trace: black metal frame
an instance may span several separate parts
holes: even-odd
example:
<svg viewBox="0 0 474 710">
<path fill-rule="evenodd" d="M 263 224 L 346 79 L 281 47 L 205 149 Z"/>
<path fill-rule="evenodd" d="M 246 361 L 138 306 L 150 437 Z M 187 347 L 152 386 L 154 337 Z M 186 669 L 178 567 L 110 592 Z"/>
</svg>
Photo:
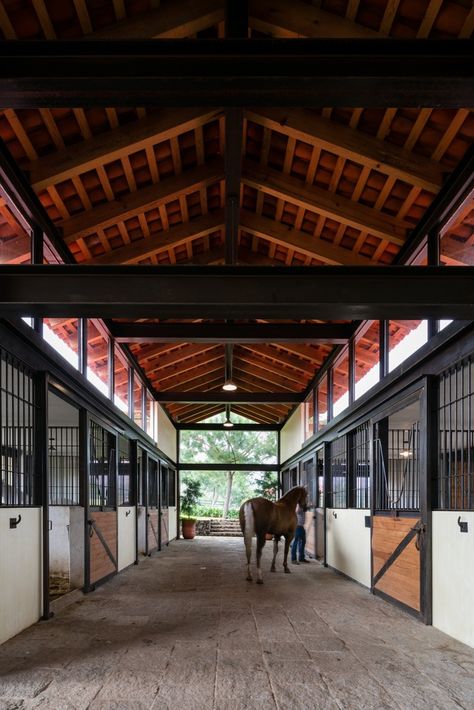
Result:
<svg viewBox="0 0 474 710">
<path fill-rule="evenodd" d="M 352 107 L 432 106 L 457 107 L 470 105 L 474 63 L 472 43 L 467 39 L 446 40 L 346 39 L 241 39 L 234 36 L 226 39 L 179 39 L 127 41 L 95 40 L 2 42 L 0 88 L 4 105 L 14 108 L 85 106 L 275 106 Z M 231 21 L 226 27 L 240 35 L 240 25 Z"/>
</svg>

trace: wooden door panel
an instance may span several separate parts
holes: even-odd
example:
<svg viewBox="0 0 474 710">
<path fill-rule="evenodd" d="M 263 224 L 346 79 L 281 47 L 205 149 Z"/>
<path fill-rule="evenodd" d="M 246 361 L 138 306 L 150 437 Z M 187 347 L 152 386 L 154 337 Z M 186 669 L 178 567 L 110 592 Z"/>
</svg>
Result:
<svg viewBox="0 0 474 710">
<path fill-rule="evenodd" d="M 373 521 L 372 544 L 373 574 L 373 588 L 414 609 L 420 612 L 420 553 L 417 547 L 417 531 L 420 525 L 420 517 L 400 517 L 374 516 Z"/>
<path fill-rule="evenodd" d="M 169 540 L 169 518 L 168 509 L 161 510 L 161 545 L 168 544 Z"/>
<path fill-rule="evenodd" d="M 159 520 L 158 509 L 148 509 L 148 548 L 147 553 L 149 554 L 154 551 L 158 549 L 159 545 Z"/>
<path fill-rule="evenodd" d="M 117 571 L 117 515 L 116 511 L 101 512 L 102 511 L 90 511 L 89 538 L 90 582 L 92 584 Z"/>
</svg>

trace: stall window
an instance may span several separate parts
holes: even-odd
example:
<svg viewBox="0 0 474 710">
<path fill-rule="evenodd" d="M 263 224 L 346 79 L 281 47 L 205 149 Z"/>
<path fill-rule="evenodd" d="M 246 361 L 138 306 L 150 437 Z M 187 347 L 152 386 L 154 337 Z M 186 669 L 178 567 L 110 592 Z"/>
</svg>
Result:
<svg viewBox="0 0 474 710">
<path fill-rule="evenodd" d="M 170 467 L 169 472 L 168 498 L 169 507 L 176 507 L 176 471 Z"/>
<path fill-rule="evenodd" d="M 157 461 L 148 456 L 148 500 L 147 502 L 149 507 L 156 508 L 158 507 L 159 492 L 158 487 L 158 465 Z"/>
<path fill-rule="evenodd" d="M 427 320 L 397 321 L 390 320 L 389 323 L 389 373 L 427 342 L 428 338 L 427 324 Z"/>
<path fill-rule="evenodd" d="M 133 476 L 131 460 L 131 443 L 126 437 L 119 435 L 119 451 L 118 474 L 118 506 L 129 506 L 134 504 L 134 495 Z"/>
<path fill-rule="evenodd" d="M 437 485 L 437 507 L 442 510 L 474 510 L 474 359 L 470 357 L 447 370 L 440 376 L 439 395 L 439 439 Z"/>
<path fill-rule="evenodd" d="M 115 436 L 93 421 L 90 422 L 90 453 L 89 476 L 89 504 L 93 507 L 115 507 L 116 499 L 116 451 Z"/>
<path fill-rule="evenodd" d="M 79 319 L 75 318 L 45 318 L 43 321 L 43 337 L 54 349 L 58 353 L 77 369 L 79 365 L 78 351 L 79 345 L 78 337 L 79 327 Z"/>
<path fill-rule="evenodd" d="M 156 421 L 155 412 L 156 412 L 155 403 L 153 397 L 147 389 L 146 394 L 145 408 L 146 420 L 146 433 L 155 441 L 157 441 L 156 425 Z"/>
<path fill-rule="evenodd" d="M 168 498 L 169 492 L 169 470 L 167 466 L 161 465 L 161 508 L 168 508 L 169 504 Z"/>
<path fill-rule="evenodd" d="M 347 437 L 343 436 L 331 442 L 330 466 L 329 487 L 330 485 L 329 496 L 329 507 L 334 508 L 347 508 Z"/>
<path fill-rule="evenodd" d="M 49 477 L 49 499 L 50 505 L 79 505 L 80 494 L 79 473 L 79 426 L 49 426 L 48 431 L 48 455 Z"/>
<path fill-rule="evenodd" d="M 316 505 L 319 509 L 324 507 L 324 448 L 320 448 L 316 453 L 317 482 L 317 501 Z"/>
<path fill-rule="evenodd" d="M 31 506 L 39 503 L 40 491 L 40 480 L 34 465 L 34 430 L 35 416 L 33 374 L 28 368 L 0 348 L 0 504 L 10 506 Z"/>
<path fill-rule="evenodd" d="M 352 508 L 370 508 L 370 451 L 369 422 L 365 422 L 349 435 L 350 455 L 349 459 L 350 463 L 349 468 L 349 506 Z"/>
<path fill-rule="evenodd" d="M 133 420 L 139 427 L 143 428 L 143 386 L 141 380 L 134 374 L 133 383 Z"/>
<path fill-rule="evenodd" d="M 129 365 L 120 348 L 115 344 L 114 353 L 114 404 L 123 412 L 128 415 L 129 411 L 128 400 L 129 402 L 129 395 L 128 391 L 129 385 Z"/>
</svg>

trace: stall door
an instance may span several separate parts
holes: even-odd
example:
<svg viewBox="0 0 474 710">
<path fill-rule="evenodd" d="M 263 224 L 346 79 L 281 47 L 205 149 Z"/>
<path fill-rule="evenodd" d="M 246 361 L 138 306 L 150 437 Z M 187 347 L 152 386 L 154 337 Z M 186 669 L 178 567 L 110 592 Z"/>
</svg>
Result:
<svg viewBox="0 0 474 710">
<path fill-rule="evenodd" d="M 309 494 L 309 504 L 305 519 L 306 543 L 305 549 L 308 555 L 312 557 L 316 557 L 316 493 L 317 489 L 316 480 L 316 475 L 313 455 L 310 458 L 302 462 L 300 477 L 300 485 L 305 486 Z"/>
<path fill-rule="evenodd" d="M 160 540 L 159 536 L 160 532 L 159 523 L 159 469 L 158 462 L 152 458 L 148 456 L 148 485 L 147 508 L 147 554 L 149 555 L 160 548 Z"/>
<path fill-rule="evenodd" d="M 89 498 L 88 531 L 89 585 L 94 585 L 106 579 L 117 572 L 118 544 L 117 513 L 116 506 L 117 461 L 116 452 L 116 436 L 91 419 L 90 426 Z"/>
<path fill-rule="evenodd" d="M 161 488 L 160 511 L 160 531 L 161 537 L 160 541 L 161 545 L 168 545 L 170 537 L 169 532 L 169 468 L 161 463 Z"/>
<path fill-rule="evenodd" d="M 418 401 L 375 424 L 374 458 L 374 507 L 375 513 L 372 520 L 372 589 L 382 594 L 416 612 L 421 611 L 421 554 L 423 539 L 423 527 L 420 514 L 419 406 Z"/>
</svg>

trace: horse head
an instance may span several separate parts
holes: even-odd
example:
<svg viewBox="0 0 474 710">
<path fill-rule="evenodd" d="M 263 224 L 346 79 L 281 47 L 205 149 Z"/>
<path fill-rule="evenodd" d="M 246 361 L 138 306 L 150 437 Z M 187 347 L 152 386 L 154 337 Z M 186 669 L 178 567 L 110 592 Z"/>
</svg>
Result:
<svg viewBox="0 0 474 710">
<path fill-rule="evenodd" d="M 302 509 L 306 511 L 308 507 L 308 492 L 307 488 L 303 486 L 299 486 L 298 488 L 299 492 L 298 499 L 297 497 L 297 502 L 300 506 Z"/>
</svg>

